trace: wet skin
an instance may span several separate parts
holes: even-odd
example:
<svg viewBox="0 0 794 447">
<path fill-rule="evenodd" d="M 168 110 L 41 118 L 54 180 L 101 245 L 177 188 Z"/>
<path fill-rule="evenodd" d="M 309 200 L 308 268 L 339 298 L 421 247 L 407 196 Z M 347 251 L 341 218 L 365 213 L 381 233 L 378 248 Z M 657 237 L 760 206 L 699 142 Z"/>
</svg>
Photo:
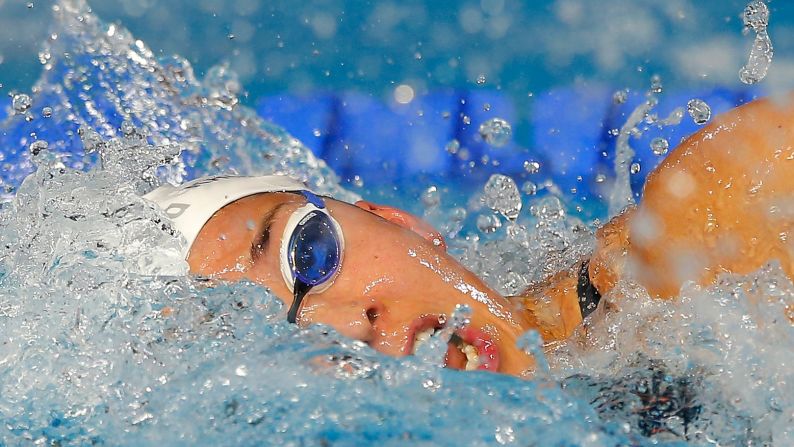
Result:
<svg viewBox="0 0 794 447">
<path fill-rule="evenodd" d="M 298 317 L 298 324 L 322 323 L 333 327 L 343 335 L 365 342 L 375 349 L 388 355 L 401 356 L 411 353 L 416 330 L 438 325 L 439 317 L 449 317 L 457 304 L 468 304 L 473 311 L 469 327 L 491 340 L 498 349 L 498 372 L 520 375 L 533 367 L 533 360 L 515 346 L 516 339 L 531 327 L 524 312 L 516 310 L 515 305 L 491 289 L 447 254 L 441 236 L 428 225 L 406 212 L 361 201 L 354 205 L 326 198 L 327 211 L 339 222 L 344 235 L 345 245 L 341 269 L 331 286 L 322 292 L 308 295 Z M 245 197 L 222 208 L 205 224 L 191 248 L 188 259 L 192 273 L 230 281 L 246 279 L 266 286 L 288 306 L 294 298 L 281 276 L 279 250 L 283 232 L 290 214 L 305 203 L 303 196 L 286 193 L 271 193 Z M 264 230 L 264 218 L 272 214 L 268 242 L 252 250 Z M 450 367 L 461 367 L 465 359 L 457 349 L 451 348 L 448 353 Z"/>
<path fill-rule="evenodd" d="M 794 280 L 794 137 L 794 94 L 782 98 L 758 100 L 724 113 L 680 144 L 649 176 L 645 184 L 641 203 L 613 219 L 596 232 L 596 247 L 590 262 L 590 280 L 603 295 L 609 293 L 620 279 L 629 278 L 644 286 L 652 297 L 669 298 L 676 297 L 686 280 L 708 286 L 722 273 L 748 274 L 776 259 L 788 276 Z M 561 272 L 546 282 L 529 290 L 518 299 L 530 309 L 530 319 L 541 327 L 541 333 L 547 341 L 568 338 L 581 320 L 576 303 L 576 282 L 572 272 Z"/>
<path fill-rule="evenodd" d="M 784 271 L 794 280 L 794 96 L 777 101 L 760 100 L 726 112 L 684 141 L 648 176 L 641 203 L 609 221 L 596 231 L 596 247 L 590 260 L 589 278 L 602 295 L 608 295 L 622 278 L 632 279 L 658 298 L 674 298 L 686 280 L 707 286 L 721 273 L 749 274 L 773 259 L 779 261 Z M 341 223 L 347 244 L 341 274 L 326 292 L 308 296 L 299 324 L 324 323 L 389 355 L 406 355 L 410 350 L 417 319 L 449 315 L 456 303 L 470 304 L 474 310 L 472 326 L 489 333 L 498 346 L 501 356 L 500 372 L 519 374 L 533 366 L 532 360 L 514 347 L 516 338 L 530 328 L 537 328 L 546 341 L 567 339 L 582 322 L 577 295 L 578 264 L 570 271 L 560 272 L 517 297 L 502 298 L 433 243 L 440 236 L 408 213 L 362 202 L 354 206 L 328 199 L 329 212 Z M 189 261 L 193 273 L 231 280 L 246 278 L 267 286 L 288 305 L 293 297 L 284 284 L 278 265 L 278 246 L 288 214 L 304 202 L 294 194 L 267 194 L 242 199 L 220 210 L 203 228 L 191 251 Z M 283 203 L 275 220 L 267 256 L 255 263 L 250 256 L 251 241 L 261 233 L 261 216 Z M 482 292 L 481 302 L 462 290 Z"/>
</svg>

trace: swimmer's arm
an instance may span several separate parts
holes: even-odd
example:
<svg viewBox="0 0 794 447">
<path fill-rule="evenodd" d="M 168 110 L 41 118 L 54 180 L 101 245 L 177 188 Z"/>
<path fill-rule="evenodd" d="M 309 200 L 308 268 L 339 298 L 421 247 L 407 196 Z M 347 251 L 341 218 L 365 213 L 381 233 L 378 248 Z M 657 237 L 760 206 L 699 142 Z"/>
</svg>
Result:
<svg viewBox="0 0 794 447">
<path fill-rule="evenodd" d="M 593 283 L 604 293 L 611 288 L 626 266 L 632 273 L 632 278 L 645 287 L 653 297 L 675 297 L 686 280 L 710 285 L 721 272 L 745 274 L 756 270 L 771 260 L 778 260 L 791 278 L 794 273 L 792 258 L 794 217 L 794 95 L 780 100 L 759 100 L 737 108 L 717 117 L 708 125 L 682 142 L 648 177 L 640 205 L 612 227 L 613 242 L 608 244 L 604 234 L 599 236 L 595 256 L 606 273 L 594 276 Z"/>
<path fill-rule="evenodd" d="M 771 260 L 778 260 L 789 277 L 794 279 L 794 126 L 794 95 L 782 101 L 760 100 L 732 110 L 715 118 L 711 123 L 682 142 L 648 177 L 640 205 L 627 210 L 596 231 L 596 248 L 590 261 L 590 281 L 602 295 L 606 295 L 627 272 L 654 297 L 671 297 L 677 295 L 684 281 L 691 280 L 701 284 L 709 284 L 722 272 L 745 274 L 756 270 Z M 568 337 L 582 320 L 578 306 L 574 271 L 559 273 L 540 286 L 531 288 L 513 299 L 523 305 L 547 342 Z"/>
</svg>

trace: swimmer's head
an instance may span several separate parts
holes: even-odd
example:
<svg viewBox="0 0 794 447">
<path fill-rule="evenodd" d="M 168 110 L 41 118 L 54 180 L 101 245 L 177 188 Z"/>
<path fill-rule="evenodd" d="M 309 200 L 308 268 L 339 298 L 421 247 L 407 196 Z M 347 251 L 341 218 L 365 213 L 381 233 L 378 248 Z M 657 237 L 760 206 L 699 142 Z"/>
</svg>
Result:
<svg viewBox="0 0 794 447">
<path fill-rule="evenodd" d="M 352 204 L 316 195 L 300 182 L 284 176 L 218 177 L 200 179 L 178 187 L 167 186 L 145 195 L 163 209 L 189 242 L 186 257 L 192 273 L 227 280 L 247 279 L 265 285 L 288 305 L 287 318 L 300 324 L 321 323 L 330 325 L 346 336 L 361 340 L 383 353 L 399 356 L 413 353 L 417 342 L 442 326 L 459 303 L 469 305 L 473 311 L 470 324 L 453 338 L 447 353 L 447 365 L 451 367 L 485 369 L 515 374 L 532 368 L 532 360 L 515 346 L 516 339 L 530 327 L 523 313 L 448 255 L 441 235 L 425 222 L 404 211 L 363 201 Z"/>
</svg>

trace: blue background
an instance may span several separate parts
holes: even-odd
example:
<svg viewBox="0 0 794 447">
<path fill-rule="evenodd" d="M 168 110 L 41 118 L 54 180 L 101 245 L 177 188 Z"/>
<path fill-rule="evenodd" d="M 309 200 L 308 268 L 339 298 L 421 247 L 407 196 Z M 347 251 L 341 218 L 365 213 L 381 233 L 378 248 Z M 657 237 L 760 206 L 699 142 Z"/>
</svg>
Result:
<svg viewBox="0 0 794 447">
<path fill-rule="evenodd" d="M 615 138 L 609 131 L 622 127 L 627 115 L 643 98 L 652 74 L 660 75 L 665 88 L 656 111 L 661 117 L 695 97 L 707 101 L 715 114 L 765 93 L 788 89 L 794 70 L 790 55 L 794 49 L 794 6 L 789 2 L 771 2 L 770 35 L 777 51 L 770 74 L 760 87 L 748 88 L 739 82 L 738 71 L 746 60 L 753 34 L 743 36 L 740 16 L 745 1 L 691 1 L 611 0 L 602 2 L 486 0 L 470 1 L 357 1 L 317 0 L 302 2 L 238 0 L 166 1 L 160 0 L 89 1 L 98 15 L 107 21 L 118 21 L 160 55 L 181 54 L 193 64 L 199 77 L 216 64 L 228 64 L 239 76 L 242 103 L 286 129 L 322 157 L 354 188 L 356 176 L 363 181 L 362 193 L 385 197 L 395 190 L 409 197 L 431 184 L 444 185 L 465 194 L 480 187 L 491 173 L 511 174 L 518 182 L 551 180 L 576 202 L 600 202 L 605 184 L 596 183 L 596 176 L 611 173 Z M 49 2 L 0 3 L 0 80 L 6 93 L 29 92 L 42 69 L 36 52 L 49 32 Z M 642 170 L 632 177 L 636 192 L 660 157 L 650 153 L 650 140 L 661 135 L 673 145 L 698 128 L 687 115 L 679 126 L 662 129 L 651 128 L 640 138 L 631 140 Z M 508 145 L 497 149 L 483 142 L 477 130 L 480 124 L 491 117 L 505 118 L 514 128 Z M 408 105 L 395 102 L 396 86 L 409 85 L 416 95 Z M 629 101 L 616 105 L 611 98 L 617 89 L 629 90 Z M 535 175 L 523 169 L 525 161 L 539 161 L 542 169 Z M 451 155 L 444 147 L 455 138 L 463 150 Z"/>
</svg>

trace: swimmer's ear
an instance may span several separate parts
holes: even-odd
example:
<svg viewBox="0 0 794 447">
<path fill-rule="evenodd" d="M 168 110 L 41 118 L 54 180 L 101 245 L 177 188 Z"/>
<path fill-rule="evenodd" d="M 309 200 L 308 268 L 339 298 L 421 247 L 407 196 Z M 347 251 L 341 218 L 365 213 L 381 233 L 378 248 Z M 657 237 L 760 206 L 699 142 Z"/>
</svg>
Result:
<svg viewBox="0 0 794 447">
<path fill-rule="evenodd" d="M 356 206 L 377 215 L 390 222 L 410 230 L 418 234 L 435 245 L 446 251 L 447 247 L 444 239 L 440 233 L 428 223 L 408 212 L 397 208 L 383 205 L 374 204 L 374 203 L 362 200 L 355 203 Z"/>
</svg>

